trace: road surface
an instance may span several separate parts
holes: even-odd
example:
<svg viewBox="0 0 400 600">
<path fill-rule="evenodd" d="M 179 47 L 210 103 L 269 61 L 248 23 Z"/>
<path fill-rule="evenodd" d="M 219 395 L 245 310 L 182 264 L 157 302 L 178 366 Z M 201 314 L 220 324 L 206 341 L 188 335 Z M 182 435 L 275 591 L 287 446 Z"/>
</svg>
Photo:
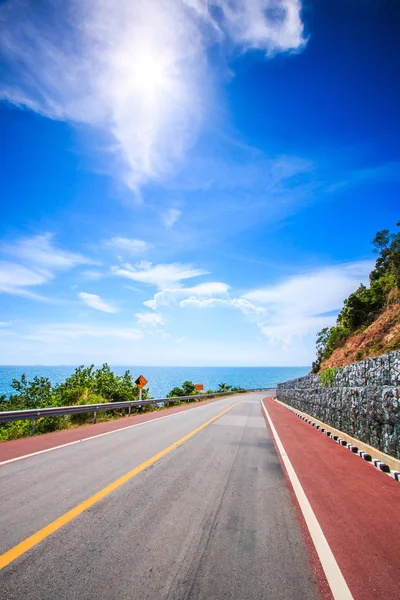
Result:
<svg viewBox="0 0 400 600">
<path fill-rule="evenodd" d="M 317 431 L 274 400 L 261 393 L 249 393 L 202 404 L 138 416 L 0 445 L 0 596 L 1 600 L 126 600 L 368 600 L 393 600 L 399 597 L 400 559 L 400 484 Z"/>
<path fill-rule="evenodd" d="M 0 466 L 0 551 L 10 558 L 9 550 L 19 546 L 20 555 L 2 569 L 1 599 L 50 600 L 74 599 L 89 600 L 158 599 L 317 600 L 320 595 L 313 567 L 278 456 L 260 409 L 260 392 L 225 399 L 107 435 Z M 61 517 L 103 489 L 108 493 L 59 528 Z M 27 549 L 23 542 L 43 528 L 56 522 L 41 542 Z M 107 491 L 109 485 L 129 472 L 132 476 L 111 492 Z M 186 437 L 176 448 L 170 446 Z M 225 410 L 222 416 L 203 426 Z"/>
</svg>

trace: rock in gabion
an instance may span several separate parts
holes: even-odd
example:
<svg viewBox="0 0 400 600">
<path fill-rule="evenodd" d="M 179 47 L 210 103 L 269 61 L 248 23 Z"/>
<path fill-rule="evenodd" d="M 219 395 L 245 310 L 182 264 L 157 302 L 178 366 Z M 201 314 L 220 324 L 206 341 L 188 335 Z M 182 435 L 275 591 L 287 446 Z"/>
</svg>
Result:
<svg viewBox="0 0 400 600">
<path fill-rule="evenodd" d="M 368 359 L 336 370 L 333 380 L 328 383 L 332 385 L 321 385 L 320 375 L 311 375 L 278 384 L 276 397 L 283 402 L 388 454 L 400 459 L 400 350 L 377 357 Z"/>
</svg>

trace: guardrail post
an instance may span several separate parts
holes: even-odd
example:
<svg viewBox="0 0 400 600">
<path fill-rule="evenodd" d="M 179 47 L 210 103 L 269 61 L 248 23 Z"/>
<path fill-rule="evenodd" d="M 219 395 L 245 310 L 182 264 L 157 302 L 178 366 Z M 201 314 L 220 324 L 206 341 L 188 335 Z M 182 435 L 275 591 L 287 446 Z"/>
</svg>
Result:
<svg viewBox="0 0 400 600">
<path fill-rule="evenodd" d="M 32 428 L 31 435 L 35 435 L 36 429 L 36 423 L 37 423 L 36 419 L 33 419 Z"/>
<path fill-rule="evenodd" d="M 131 416 L 131 405 L 129 405 L 128 412 L 128 416 Z"/>
<path fill-rule="evenodd" d="M 97 418 L 97 411 L 94 411 L 94 424 L 96 424 Z"/>
</svg>

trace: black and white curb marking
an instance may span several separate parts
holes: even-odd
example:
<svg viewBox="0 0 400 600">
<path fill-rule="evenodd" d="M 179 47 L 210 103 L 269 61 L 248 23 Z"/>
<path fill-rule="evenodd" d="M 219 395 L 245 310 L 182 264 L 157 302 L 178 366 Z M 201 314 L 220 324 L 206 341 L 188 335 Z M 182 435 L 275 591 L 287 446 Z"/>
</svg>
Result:
<svg viewBox="0 0 400 600">
<path fill-rule="evenodd" d="M 283 406 L 295 415 L 321 432 L 325 435 L 341 445 L 347 447 L 348 450 L 362 458 L 381 471 L 400 482 L 400 471 L 392 471 L 388 465 L 377 459 L 375 459 L 369 454 L 361 450 L 357 447 L 342 439 L 328 430 L 304 416 L 300 414 L 294 409 L 281 402 L 281 406 Z"/>
</svg>

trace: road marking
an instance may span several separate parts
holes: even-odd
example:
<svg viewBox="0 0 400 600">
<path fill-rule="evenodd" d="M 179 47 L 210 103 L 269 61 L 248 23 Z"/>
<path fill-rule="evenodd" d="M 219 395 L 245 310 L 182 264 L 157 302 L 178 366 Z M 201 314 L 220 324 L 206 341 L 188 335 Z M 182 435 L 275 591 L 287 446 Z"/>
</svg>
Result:
<svg viewBox="0 0 400 600">
<path fill-rule="evenodd" d="M 119 428 L 111 431 L 105 432 L 63 444 L 24 455 L 5 460 L 0 462 L 0 466 L 4 465 L 52 451 L 77 444 L 91 440 L 108 435 L 131 429 L 131 428 L 149 424 L 160 420 L 183 414 L 191 410 L 205 407 L 209 405 L 206 404 L 194 406 L 185 410 L 166 415 L 124 427 Z M 222 398 L 223 401 L 228 398 Z"/>
<path fill-rule="evenodd" d="M 233 408 L 244 400 L 240 400 L 235 403 L 207 421 L 140 465 L 136 467 L 81 503 L 34 534 L 21 542 L 0 556 L 0 569 L 2 569 L 68 523 L 101 500 L 123 485 L 178 447 Z"/>
<path fill-rule="evenodd" d="M 283 462 L 295 493 L 322 566 L 333 595 L 335 600 L 354 600 L 346 582 L 333 554 L 307 497 L 304 491 L 282 443 L 275 428 L 267 410 L 263 402 L 264 398 L 261 401 L 262 408 L 267 419 Z"/>
</svg>

